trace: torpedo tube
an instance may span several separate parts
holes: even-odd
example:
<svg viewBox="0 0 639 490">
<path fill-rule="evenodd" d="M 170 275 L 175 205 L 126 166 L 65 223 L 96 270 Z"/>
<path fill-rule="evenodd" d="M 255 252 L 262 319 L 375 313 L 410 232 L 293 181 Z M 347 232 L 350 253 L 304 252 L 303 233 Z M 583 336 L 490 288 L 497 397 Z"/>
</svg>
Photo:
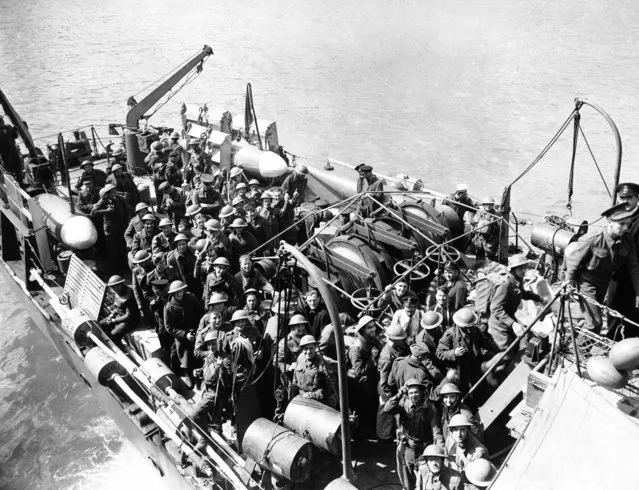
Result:
<svg viewBox="0 0 639 490">
<path fill-rule="evenodd" d="M 89 217 L 72 213 L 69 201 L 62 197 L 52 194 L 42 194 L 34 197 L 34 199 L 42 211 L 45 226 L 56 238 L 60 242 L 69 249 L 76 250 L 84 250 L 90 248 L 95 245 L 98 237 L 96 227 Z"/>
</svg>

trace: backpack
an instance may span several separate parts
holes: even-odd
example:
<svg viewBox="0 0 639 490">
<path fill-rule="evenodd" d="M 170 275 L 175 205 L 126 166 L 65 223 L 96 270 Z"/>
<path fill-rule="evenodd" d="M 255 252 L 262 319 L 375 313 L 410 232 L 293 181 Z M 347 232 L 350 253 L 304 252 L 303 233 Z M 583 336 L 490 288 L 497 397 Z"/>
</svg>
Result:
<svg viewBox="0 0 639 490">
<path fill-rule="evenodd" d="M 475 283 L 475 312 L 483 319 L 488 319 L 490 316 L 490 304 L 496 289 L 501 285 L 506 282 L 508 275 L 508 269 L 505 265 L 499 264 L 495 264 L 478 270 L 478 278 Z"/>
</svg>

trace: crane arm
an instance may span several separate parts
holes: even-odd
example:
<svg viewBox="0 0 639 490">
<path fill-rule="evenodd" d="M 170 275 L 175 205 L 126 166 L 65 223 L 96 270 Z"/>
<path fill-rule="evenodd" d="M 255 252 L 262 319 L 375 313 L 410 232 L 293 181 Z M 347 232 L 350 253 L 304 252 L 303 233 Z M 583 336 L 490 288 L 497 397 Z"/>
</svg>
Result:
<svg viewBox="0 0 639 490">
<path fill-rule="evenodd" d="M 192 70 L 213 54 L 212 48 L 206 45 L 201 51 L 189 60 L 177 70 L 166 80 L 142 100 L 131 108 L 127 114 L 126 119 L 126 124 L 128 128 L 133 130 L 137 129 L 140 118 L 182 79 Z"/>
<path fill-rule="evenodd" d="M 34 157 L 38 155 L 34 142 L 26 124 L 15 110 L 2 90 L 0 90 L 0 105 L 5 113 L 9 118 L 18 132 L 18 134 L 24 143 L 31 157 Z"/>
</svg>

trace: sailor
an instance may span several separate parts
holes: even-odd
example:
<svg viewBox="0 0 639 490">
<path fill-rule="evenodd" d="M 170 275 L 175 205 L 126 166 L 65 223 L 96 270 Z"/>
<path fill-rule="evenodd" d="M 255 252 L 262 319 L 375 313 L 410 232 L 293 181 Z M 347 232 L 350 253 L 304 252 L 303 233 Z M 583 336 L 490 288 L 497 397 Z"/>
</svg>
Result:
<svg viewBox="0 0 639 490">
<path fill-rule="evenodd" d="M 282 338 L 278 344 L 278 354 L 274 362 L 276 362 L 282 377 L 287 377 L 291 379 L 296 366 L 298 356 L 301 352 L 300 343 L 303 337 L 308 335 L 308 323 L 302 314 L 296 314 L 291 317 L 288 324 L 289 328 L 289 332 L 286 338 Z"/>
<path fill-rule="evenodd" d="M 350 362 L 350 368 L 348 372 L 350 408 L 359 415 L 360 425 L 357 435 L 359 437 L 374 433 L 374 426 L 378 406 L 377 385 L 378 381 L 377 360 L 379 352 L 379 343 L 377 337 L 378 327 L 373 317 L 364 314 L 359 320 L 356 328 L 357 338 L 348 351 L 348 358 Z"/>
<path fill-rule="evenodd" d="M 420 324 L 423 312 L 418 309 L 418 300 L 417 296 L 414 292 L 409 290 L 402 297 L 402 302 L 403 308 L 396 311 L 393 315 L 391 325 L 398 325 L 406 331 L 407 335 L 407 341 L 409 345 L 415 342 L 415 339 L 420 329 Z"/>
<path fill-rule="evenodd" d="M 148 204 L 144 202 L 139 202 L 135 207 L 135 214 L 130 221 L 125 231 L 124 236 L 127 248 L 130 250 L 132 249 L 132 244 L 135 234 L 139 232 L 144 228 L 144 224 L 143 219 L 146 214 L 150 213 Z"/>
<path fill-rule="evenodd" d="M 233 356 L 234 364 L 234 372 L 241 378 L 245 379 L 249 376 L 251 369 L 257 360 L 268 359 L 268 344 L 262 341 L 262 337 L 257 329 L 252 325 L 246 312 L 242 310 L 237 310 L 232 315 L 231 320 L 232 330 L 226 333 L 224 341 L 224 351 Z"/>
<path fill-rule="evenodd" d="M 463 490 L 478 490 L 490 487 L 494 479 L 497 475 L 497 469 L 491 462 L 484 458 L 480 458 L 471 462 L 465 467 L 461 482 Z"/>
<path fill-rule="evenodd" d="M 537 301 L 542 301 L 541 297 L 535 293 L 524 289 L 523 279 L 530 262 L 524 253 L 509 257 L 508 274 L 495 288 L 491 293 L 490 300 L 490 316 L 488 322 L 488 330 L 500 351 L 504 351 L 526 327 L 517 321 L 515 315 L 522 299 Z"/>
<path fill-rule="evenodd" d="M 135 233 L 131 243 L 131 250 L 129 254 L 130 260 L 138 251 L 143 250 L 152 251 L 152 241 L 158 232 L 156 224 L 157 224 L 157 219 L 155 215 L 148 213 L 142 217 L 143 229 Z"/>
<path fill-rule="evenodd" d="M 397 436 L 398 442 L 396 453 L 397 473 L 404 490 L 414 490 L 416 481 L 415 469 L 417 461 L 425 447 L 432 444 L 443 445 L 443 438 L 436 410 L 428 401 L 426 397 L 427 387 L 417 379 L 409 379 L 401 387 L 397 395 L 390 398 L 383 407 L 386 412 L 397 414 L 399 427 Z"/>
<path fill-rule="evenodd" d="M 273 239 L 273 233 L 270 225 L 266 219 L 257 213 L 255 205 L 251 203 L 247 203 L 244 207 L 246 217 L 246 221 L 249 226 L 248 230 L 254 235 L 259 245 L 265 244 Z M 267 251 L 272 250 L 275 245 L 270 244 L 261 249 L 261 254 L 268 255 Z"/>
<path fill-rule="evenodd" d="M 219 192 L 213 187 L 214 177 L 210 174 L 201 174 L 201 180 L 202 186 L 192 193 L 192 200 L 193 204 L 199 204 L 203 212 L 213 217 L 217 217 L 221 208 L 224 204 Z"/>
<path fill-rule="evenodd" d="M 392 366 L 388 379 L 388 384 L 392 389 L 396 391 L 403 386 L 408 379 L 416 379 L 426 387 L 428 397 L 435 398 L 435 385 L 443 379 L 443 374 L 433 368 L 432 363 L 428 357 L 433 356 L 425 344 L 417 342 L 409 346 L 410 355 L 396 359 Z"/>
<path fill-rule="evenodd" d="M 373 212 L 380 206 L 372 200 L 374 199 L 379 202 L 383 202 L 384 198 L 383 191 L 383 181 L 378 178 L 373 172 L 373 167 L 367 164 L 360 164 L 354 168 L 360 174 L 357 183 L 357 193 L 367 192 L 372 194 L 361 197 L 357 202 L 356 214 L 358 214 L 363 218 L 370 217 Z"/>
<path fill-rule="evenodd" d="M 406 341 L 406 333 L 398 324 L 388 328 L 385 332 L 385 336 L 387 341 L 380 353 L 378 364 L 379 378 L 378 389 L 378 393 L 380 401 L 380 407 L 377 414 L 376 427 L 376 432 L 378 439 L 385 441 L 393 440 L 395 425 L 394 416 L 383 411 L 384 405 L 388 400 L 397 393 L 397 386 L 388 384 L 388 379 L 393 365 L 396 359 L 403 358 L 409 355 L 410 351 Z"/>
<path fill-rule="evenodd" d="M 106 184 L 110 184 L 114 185 L 117 191 L 122 194 L 130 209 L 133 209 L 140 200 L 140 195 L 131 175 L 127 172 L 125 172 L 125 167 L 119 163 L 112 166 L 112 173 L 106 178 Z"/>
<path fill-rule="evenodd" d="M 212 264 L 212 270 L 207 276 L 204 284 L 203 299 L 206 304 L 208 300 L 213 292 L 222 292 L 226 293 L 229 299 L 229 303 L 235 305 L 242 296 L 243 290 L 239 282 L 230 272 L 231 263 L 224 257 L 217 257 Z"/>
<path fill-rule="evenodd" d="M 383 310 L 388 309 L 392 315 L 398 310 L 403 308 L 403 298 L 409 289 L 408 278 L 400 276 L 395 279 L 392 284 L 387 285 L 382 296 L 381 297 L 378 302 L 377 307 Z"/>
<path fill-rule="evenodd" d="M 635 301 L 636 293 L 629 273 L 626 268 L 621 268 L 614 273 L 606 294 L 607 306 L 617 311 L 632 322 L 639 323 L 639 310 L 636 306 Z M 624 203 L 627 211 L 634 211 L 628 233 L 632 238 L 639 254 L 639 207 L 639 185 L 634 183 L 620 183 L 617 188 L 618 203 Z M 623 324 L 619 318 L 609 316 L 607 324 L 609 339 L 620 340 L 622 331 L 620 327 L 623 325 L 623 337 L 639 337 L 639 329 L 628 323 Z"/>
<path fill-rule="evenodd" d="M 470 430 L 479 440 L 483 439 L 483 427 L 481 422 L 468 405 L 461 403 L 462 393 L 455 383 L 446 383 L 441 386 L 439 393 L 442 407 L 441 424 L 444 438 L 447 438 L 449 434 L 449 424 L 452 417 L 460 413 L 466 416 L 468 420 L 472 423 Z"/>
<path fill-rule="evenodd" d="M 124 201 L 115 191 L 115 187 L 111 184 L 107 184 L 99 192 L 100 199 L 93 207 L 91 213 L 91 217 L 99 217 L 102 219 L 104 234 L 104 250 L 106 250 L 106 270 L 110 273 L 126 266 L 126 244 L 123 237 L 126 221 L 126 205 Z"/>
<path fill-rule="evenodd" d="M 425 448 L 423 453 L 418 459 L 418 468 L 416 474 L 415 490 L 458 490 L 461 476 L 457 471 L 451 469 L 446 466 L 446 454 L 444 450 L 440 445 L 432 444 Z"/>
<path fill-rule="evenodd" d="M 165 279 L 153 279 L 149 274 L 148 281 L 151 285 L 153 295 L 149 303 L 150 312 L 151 312 L 155 329 L 161 346 L 164 352 L 163 358 L 166 364 L 173 369 L 179 364 L 174 346 L 173 337 L 168 333 L 164 327 L 164 308 L 168 300 L 168 291 L 169 281 Z"/>
<path fill-rule="evenodd" d="M 449 459 L 451 467 L 459 472 L 464 471 L 465 467 L 471 462 L 481 458 L 485 458 L 489 455 L 487 450 L 472 433 L 473 424 L 465 414 L 460 413 L 455 415 L 450 419 L 448 427 L 450 431 L 446 440 L 445 449 Z"/>
<path fill-rule="evenodd" d="M 182 190 L 172 186 L 170 182 L 166 181 L 159 185 L 158 189 L 163 194 L 161 206 L 166 212 L 176 228 L 177 228 L 179 221 L 183 218 L 186 211 L 184 194 L 183 194 Z"/>
<path fill-rule="evenodd" d="M 299 343 L 299 349 L 302 351 L 298 358 L 294 371 L 292 383 L 292 398 L 298 394 L 305 398 L 316 400 L 334 408 L 337 406 L 337 400 L 335 394 L 335 389 L 332 385 L 329 372 L 328 372 L 317 347 L 317 343 L 314 337 L 310 335 L 304 335 Z"/>
<path fill-rule="evenodd" d="M 93 187 L 97 190 L 103 188 L 106 183 L 107 179 L 106 173 L 101 170 L 94 168 L 92 160 L 84 160 L 81 165 L 82 173 L 76 182 L 75 187 L 76 191 L 80 189 L 84 179 L 90 179 L 93 183 Z"/>
<path fill-rule="evenodd" d="M 159 225 L 160 232 L 153 237 L 152 242 L 151 251 L 154 257 L 157 256 L 161 256 L 165 262 L 166 260 L 166 256 L 175 246 L 174 241 L 176 234 L 173 230 L 173 226 L 171 220 L 167 218 L 161 218 Z"/>
<path fill-rule="evenodd" d="M 149 251 L 142 249 L 137 252 L 132 258 L 133 269 L 131 282 L 134 295 L 143 322 L 152 326 L 153 322 L 150 307 L 150 302 L 153 297 L 152 285 L 149 282 L 149 274 L 153 269 L 152 257 Z"/>
<path fill-rule="evenodd" d="M 174 338 L 177 356 L 180 362 L 181 372 L 184 381 L 189 388 L 193 388 L 194 378 L 193 370 L 199 366 L 194 356 L 194 346 L 195 336 L 200 319 L 204 312 L 201 304 L 195 295 L 187 291 L 187 285 L 183 282 L 178 280 L 172 282 L 168 292 L 170 299 L 164 309 L 164 323 L 166 331 Z"/>
<path fill-rule="evenodd" d="M 459 385 L 461 389 L 467 390 L 482 376 L 482 363 L 492 357 L 497 350 L 493 342 L 483 335 L 476 325 L 478 317 L 469 307 L 458 310 L 453 316 L 454 326 L 445 331 L 438 345 L 436 356 L 448 366 L 456 370 L 459 376 Z"/>
<path fill-rule="evenodd" d="M 210 309 L 208 313 L 204 315 L 200 321 L 196 334 L 194 349 L 194 353 L 195 357 L 203 359 L 207 357 L 208 350 L 205 344 L 205 337 L 207 336 L 215 341 L 215 350 L 221 352 L 223 347 L 224 339 L 227 332 L 230 331 L 230 325 L 224 324 L 222 311 L 218 309 Z M 213 336 L 208 336 L 212 332 Z"/>
<path fill-rule="evenodd" d="M 601 214 L 609 219 L 606 227 L 599 232 L 579 240 L 577 249 L 566 257 L 566 279 L 576 286 L 579 295 L 601 304 L 604 299 L 611 277 L 624 267 L 628 272 L 635 292 L 639 291 L 639 269 L 636 246 L 628 231 L 636 210 L 628 210 L 625 204 L 621 203 L 609 208 Z M 601 329 L 602 319 L 600 307 L 589 302 L 585 299 L 580 299 L 581 307 L 585 315 L 585 328 L 598 334 Z M 639 297 L 635 297 L 635 304 L 639 303 Z"/>
<path fill-rule="evenodd" d="M 107 316 L 100 321 L 100 325 L 106 328 L 107 332 L 113 341 L 119 343 L 124 335 L 133 329 L 139 320 L 139 313 L 133 292 L 125 283 L 125 279 L 118 275 L 110 276 L 107 286 L 113 291 L 113 304 Z"/>
<path fill-rule="evenodd" d="M 448 309 L 452 314 L 468 304 L 468 283 L 461 275 L 459 265 L 453 261 L 449 261 L 444 266 L 444 279 L 445 281 L 443 285 L 444 289 L 447 290 L 447 301 Z"/>
<path fill-rule="evenodd" d="M 468 196 L 468 186 L 465 184 L 458 184 L 454 193 L 446 198 L 443 203 L 453 209 L 458 215 L 461 221 L 463 222 L 466 211 L 472 211 L 480 204 L 476 202 Z"/>
<path fill-rule="evenodd" d="M 253 288 L 247 288 L 244 293 L 245 303 L 243 309 L 247 312 L 250 321 L 255 328 L 263 335 L 264 329 L 264 322 L 260 314 L 259 309 L 259 291 Z"/>
<path fill-rule="evenodd" d="M 81 183 L 80 190 L 77 197 L 77 207 L 83 214 L 90 215 L 94 205 L 99 199 L 99 195 L 98 190 L 94 188 L 93 180 L 89 178 L 84 178 Z M 101 223 L 96 223 L 96 228 L 97 226 Z"/>
<path fill-rule="evenodd" d="M 238 269 L 240 257 L 250 253 L 258 247 L 258 243 L 254 235 L 246 230 L 248 226 L 245 220 L 241 218 L 236 218 L 230 226 L 232 230 L 229 236 L 230 246 L 231 244 L 232 265 L 231 269 L 237 271 Z"/>
<path fill-rule="evenodd" d="M 438 287 L 435 291 L 429 298 L 428 303 L 431 310 L 442 315 L 443 320 L 442 323 L 443 330 L 447 329 L 454 324 L 453 317 L 454 312 L 450 310 L 448 302 L 448 291 L 443 287 Z"/>
<path fill-rule="evenodd" d="M 201 283 L 195 277 L 196 258 L 193 251 L 188 246 L 188 237 L 183 234 L 177 234 L 174 239 L 175 249 L 169 252 L 166 257 L 167 264 L 175 269 L 178 273 L 181 279 L 188 287 L 190 291 L 199 297 L 201 293 Z"/>
<path fill-rule="evenodd" d="M 317 340 L 319 340 L 322 330 L 331 320 L 327 309 L 317 289 L 312 288 L 307 291 L 304 297 L 306 304 L 302 309 L 302 313 L 308 322 L 309 326 L 309 333 Z"/>
<path fill-rule="evenodd" d="M 304 165 L 299 165 L 293 169 L 293 170 L 285 179 L 281 186 L 283 192 L 291 197 L 294 206 L 297 206 L 303 202 L 307 185 L 308 168 Z"/>
<path fill-rule="evenodd" d="M 235 278 L 240 284 L 243 290 L 255 289 L 257 291 L 263 291 L 272 294 L 274 291 L 272 284 L 265 278 L 261 271 L 256 268 L 250 255 L 246 254 L 239 257 L 239 264 L 240 268 L 239 272 L 235 274 Z"/>
</svg>

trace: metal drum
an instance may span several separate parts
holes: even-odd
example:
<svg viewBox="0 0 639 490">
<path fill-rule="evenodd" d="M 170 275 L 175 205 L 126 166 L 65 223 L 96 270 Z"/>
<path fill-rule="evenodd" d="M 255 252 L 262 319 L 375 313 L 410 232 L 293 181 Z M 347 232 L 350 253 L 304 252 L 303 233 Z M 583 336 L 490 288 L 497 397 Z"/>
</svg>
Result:
<svg viewBox="0 0 639 490">
<path fill-rule="evenodd" d="M 108 385 L 113 375 L 127 376 L 127 374 L 124 368 L 116 361 L 111 358 L 98 347 L 94 347 L 87 352 L 84 360 L 87 367 L 96 379 L 103 385 Z"/>
<path fill-rule="evenodd" d="M 168 388 L 173 388 L 177 390 L 181 388 L 182 383 L 174 372 L 161 360 L 157 358 L 150 358 L 142 362 L 141 366 L 148 374 L 156 386 L 161 390 L 166 393 Z"/>
<path fill-rule="evenodd" d="M 249 426 L 244 435 L 242 443 L 242 449 L 244 453 L 263 467 L 279 476 L 294 482 L 304 482 L 309 477 L 312 465 L 313 446 L 310 442 L 284 427 L 278 425 L 265 418 L 258 418 Z"/>
<path fill-rule="evenodd" d="M 535 224 L 532 231 L 530 240 L 532 245 L 552 253 L 561 254 L 569 244 L 577 240 L 577 234 L 570 230 L 563 229 L 548 223 Z"/>
<path fill-rule="evenodd" d="M 65 333 L 74 340 L 79 347 L 89 347 L 94 344 L 92 340 L 88 338 L 88 334 L 100 330 L 99 324 L 86 315 L 79 308 L 73 308 L 62 321 L 61 326 Z"/>
<path fill-rule="evenodd" d="M 271 280 L 275 275 L 277 271 L 277 263 L 270 259 L 262 259 L 254 262 L 255 268 L 259 270 L 264 276 L 267 280 Z"/>
<path fill-rule="evenodd" d="M 308 399 L 298 395 L 289 403 L 284 416 L 284 424 L 297 433 L 308 439 L 316 446 L 337 456 L 341 454 L 341 417 L 340 412 L 314 399 Z"/>
</svg>

